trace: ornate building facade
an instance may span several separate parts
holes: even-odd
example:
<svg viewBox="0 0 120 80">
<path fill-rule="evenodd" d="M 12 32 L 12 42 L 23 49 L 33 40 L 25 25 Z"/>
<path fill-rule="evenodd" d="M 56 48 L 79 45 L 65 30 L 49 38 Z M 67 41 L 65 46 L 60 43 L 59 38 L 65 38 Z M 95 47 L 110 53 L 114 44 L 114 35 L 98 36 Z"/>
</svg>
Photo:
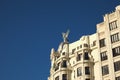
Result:
<svg viewBox="0 0 120 80">
<path fill-rule="evenodd" d="M 50 75 L 48 78 L 48 80 L 120 80 L 120 6 L 117 6 L 114 12 L 113 12 L 109 14 L 105 14 L 104 18 L 103 16 L 104 21 L 98 24 L 97 23 L 97 28 L 96 33 L 95 33 L 91 35 L 82 36 L 79 40 L 72 43 L 69 43 L 67 38 L 68 38 L 69 31 L 65 33 L 63 33 L 63 42 L 59 44 L 58 50 L 55 51 L 53 47 L 51 50 L 51 54 L 50 56 L 51 62 Z"/>
</svg>

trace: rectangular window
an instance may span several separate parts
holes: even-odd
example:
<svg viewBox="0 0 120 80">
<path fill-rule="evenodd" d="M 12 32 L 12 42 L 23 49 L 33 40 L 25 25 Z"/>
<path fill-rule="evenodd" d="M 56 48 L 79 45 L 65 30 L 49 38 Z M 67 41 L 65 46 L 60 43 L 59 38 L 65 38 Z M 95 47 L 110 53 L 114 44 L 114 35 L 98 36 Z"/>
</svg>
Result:
<svg viewBox="0 0 120 80">
<path fill-rule="evenodd" d="M 62 65 L 61 67 L 64 68 L 68 67 L 67 66 L 66 60 L 63 60 Z"/>
<path fill-rule="evenodd" d="M 55 71 L 57 71 L 59 69 L 60 63 L 58 63 L 55 67 Z"/>
<path fill-rule="evenodd" d="M 77 57 L 77 61 L 80 61 L 81 59 L 81 54 L 78 54 Z"/>
<path fill-rule="evenodd" d="M 77 50 L 79 50 L 79 46 L 78 45 Z"/>
<path fill-rule="evenodd" d="M 101 61 L 107 60 L 108 56 L 107 58 L 107 51 L 100 53 L 101 59 Z"/>
<path fill-rule="evenodd" d="M 88 44 L 84 44 L 84 47 L 88 47 Z"/>
<path fill-rule="evenodd" d="M 119 41 L 119 33 L 117 33 L 112 35 L 111 36 L 111 43 L 115 43 L 115 42 Z"/>
<path fill-rule="evenodd" d="M 112 49 L 113 57 L 120 55 L 120 46 Z"/>
<path fill-rule="evenodd" d="M 102 39 L 99 41 L 100 47 L 100 48 L 105 46 L 105 39 L 106 38 Z"/>
<path fill-rule="evenodd" d="M 115 76 L 115 80 L 120 80 L 120 76 L 116 77 Z"/>
<path fill-rule="evenodd" d="M 85 73 L 86 75 L 90 75 L 90 71 L 89 67 L 85 67 Z"/>
<path fill-rule="evenodd" d="M 63 52 L 62 55 L 65 55 L 65 52 Z"/>
<path fill-rule="evenodd" d="M 80 45 L 80 48 L 82 48 L 82 45 Z"/>
<path fill-rule="evenodd" d="M 110 31 L 116 29 L 117 27 L 117 21 L 112 21 L 114 22 L 109 23 L 109 27 Z"/>
<path fill-rule="evenodd" d="M 55 79 L 55 80 L 59 80 L 59 76 L 58 75 Z"/>
<path fill-rule="evenodd" d="M 76 49 L 72 49 L 72 54 L 74 54 Z"/>
<path fill-rule="evenodd" d="M 103 76 L 109 74 L 109 72 L 108 65 L 104 65 L 106 66 L 102 66 L 102 74 Z"/>
<path fill-rule="evenodd" d="M 89 57 L 88 52 L 85 52 L 84 54 L 84 58 L 85 60 L 89 60 Z"/>
<path fill-rule="evenodd" d="M 62 74 L 62 80 L 67 80 L 67 74 Z"/>
<path fill-rule="evenodd" d="M 77 76 L 81 76 L 82 74 L 82 68 L 80 67 L 78 68 L 77 69 Z"/>
<path fill-rule="evenodd" d="M 96 46 L 96 41 L 93 41 L 93 46 Z"/>
<path fill-rule="evenodd" d="M 120 61 L 116 61 L 118 62 L 114 62 L 114 69 L 115 71 L 119 71 L 120 69 Z"/>
</svg>

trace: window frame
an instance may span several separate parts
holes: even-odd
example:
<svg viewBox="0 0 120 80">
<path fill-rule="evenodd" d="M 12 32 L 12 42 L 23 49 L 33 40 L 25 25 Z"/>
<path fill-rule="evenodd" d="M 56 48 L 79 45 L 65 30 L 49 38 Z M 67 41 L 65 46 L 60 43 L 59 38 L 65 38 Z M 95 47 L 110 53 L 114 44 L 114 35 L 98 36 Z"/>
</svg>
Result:
<svg viewBox="0 0 120 80">
<path fill-rule="evenodd" d="M 62 80 L 67 80 L 67 74 L 62 74 Z"/>
<path fill-rule="evenodd" d="M 90 58 L 89 57 L 89 53 L 88 52 L 84 52 L 84 60 L 89 60 Z"/>
<path fill-rule="evenodd" d="M 82 54 L 77 54 L 76 60 L 78 61 L 82 60 L 81 59 Z"/>
<path fill-rule="evenodd" d="M 110 22 L 109 25 L 109 29 L 110 31 L 115 29 L 118 28 L 117 20 Z"/>
<path fill-rule="evenodd" d="M 59 80 L 59 76 L 58 76 L 54 78 L 56 79 L 54 80 Z"/>
<path fill-rule="evenodd" d="M 114 61 L 114 71 L 117 72 L 115 71 L 120 71 L 120 61 L 116 61 L 115 63 Z"/>
<path fill-rule="evenodd" d="M 108 59 L 107 52 L 108 51 L 105 51 L 101 53 L 100 54 L 101 61 L 107 60 Z"/>
<path fill-rule="evenodd" d="M 119 56 L 120 54 L 120 46 L 117 47 L 113 48 L 112 47 L 112 51 L 113 57 Z"/>
<path fill-rule="evenodd" d="M 61 68 L 67 68 L 67 61 L 65 60 L 63 60 L 61 64 Z"/>
<path fill-rule="evenodd" d="M 85 75 L 90 75 L 90 68 L 91 67 L 87 66 L 85 68 Z"/>
<path fill-rule="evenodd" d="M 99 41 L 100 48 L 101 48 L 106 46 L 105 42 L 105 38 L 101 39 Z"/>
<path fill-rule="evenodd" d="M 120 76 L 118 76 L 114 78 L 116 79 L 114 80 L 120 80 Z"/>
<path fill-rule="evenodd" d="M 108 65 L 104 65 L 103 67 L 102 65 L 102 74 L 103 76 L 109 74 L 109 66 Z"/>
<path fill-rule="evenodd" d="M 116 34 L 112 34 L 110 37 L 111 39 L 111 43 L 114 43 L 119 41 L 120 40 L 119 37 L 119 33 L 114 33 Z"/>
<path fill-rule="evenodd" d="M 77 77 L 82 76 L 82 67 L 78 67 L 77 70 Z"/>
</svg>

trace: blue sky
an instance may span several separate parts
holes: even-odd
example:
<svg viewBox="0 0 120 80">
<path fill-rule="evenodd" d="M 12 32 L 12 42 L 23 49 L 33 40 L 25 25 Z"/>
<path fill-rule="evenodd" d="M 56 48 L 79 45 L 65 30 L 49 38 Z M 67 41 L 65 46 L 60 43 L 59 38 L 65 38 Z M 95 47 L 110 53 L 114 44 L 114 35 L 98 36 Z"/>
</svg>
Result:
<svg viewBox="0 0 120 80">
<path fill-rule="evenodd" d="M 96 24 L 102 22 L 104 14 L 109 13 L 115 10 L 115 6 L 120 5 L 120 0 L 0 0 L 0 80 L 46 80 L 49 75 L 50 63 L 50 52 L 53 47 L 57 50 L 57 48 L 60 42 L 62 42 L 62 37 L 61 33 L 67 31 L 65 30 L 70 29 L 69 41 L 72 42 L 77 40 L 83 35 L 92 34 L 96 32 Z"/>
</svg>

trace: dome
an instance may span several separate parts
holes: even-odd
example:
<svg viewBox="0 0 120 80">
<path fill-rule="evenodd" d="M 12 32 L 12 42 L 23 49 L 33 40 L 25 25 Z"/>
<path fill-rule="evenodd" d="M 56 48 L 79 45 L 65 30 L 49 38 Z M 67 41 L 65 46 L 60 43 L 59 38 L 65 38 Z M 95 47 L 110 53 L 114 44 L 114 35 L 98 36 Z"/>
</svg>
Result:
<svg viewBox="0 0 120 80">
<path fill-rule="evenodd" d="M 116 5 L 116 10 L 120 10 L 120 5 L 118 5 L 117 7 Z"/>
</svg>

